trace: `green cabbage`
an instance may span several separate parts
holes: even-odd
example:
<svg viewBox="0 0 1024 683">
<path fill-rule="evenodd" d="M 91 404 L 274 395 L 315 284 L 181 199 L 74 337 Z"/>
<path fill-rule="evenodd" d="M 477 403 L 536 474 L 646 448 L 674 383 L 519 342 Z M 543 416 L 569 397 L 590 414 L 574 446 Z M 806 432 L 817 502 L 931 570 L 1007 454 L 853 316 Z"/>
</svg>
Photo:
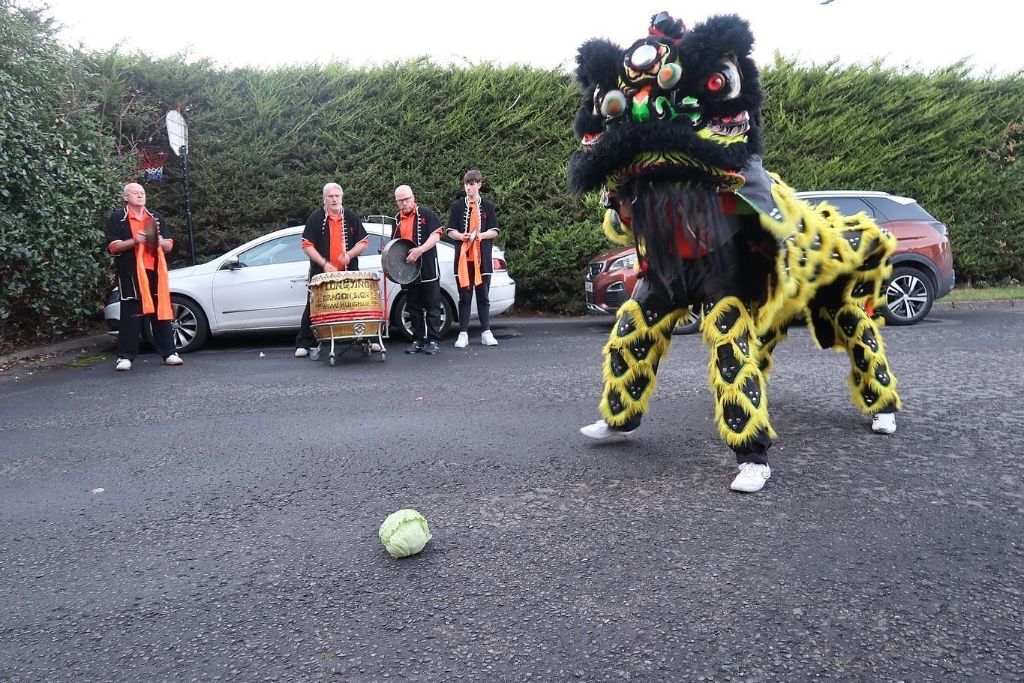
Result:
<svg viewBox="0 0 1024 683">
<path fill-rule="evenodd" d="M 413 555 L 420 552 L 428 541 L 432 538 L 426 519 L 414 509 L 402 509 L 391 514 L 383 522 L 378 533 L 381 542 L 391 557 L 396 559 Z"/>
</svg>

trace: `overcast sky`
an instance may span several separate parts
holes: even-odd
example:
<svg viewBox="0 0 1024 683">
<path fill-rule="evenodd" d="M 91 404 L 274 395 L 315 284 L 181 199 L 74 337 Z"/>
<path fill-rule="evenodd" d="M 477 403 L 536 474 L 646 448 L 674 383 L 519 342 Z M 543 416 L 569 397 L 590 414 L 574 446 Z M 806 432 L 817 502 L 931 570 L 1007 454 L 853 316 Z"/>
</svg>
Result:
<svg viewBox="0 0 1024 683">
<path fill-rule="evenodd" d="M 333 0 L 290 0 L 279 4 L 214 0 L 48 0 L 20 0 L 27 5 L 49 4 L 52 16 L 63 25 L 62 39 L 69 44 L 102 50 L 117 45 L 159 57 L 185 53 L 193 58 L 208 57 L 221 66 L 270 66 L 348 61 L 352 65 L 376 64 L 428 55 L 437 63 L 521 63 L 544 67 L 571 66 L 576 46 L 589 37 L 605 37 L 626 45 L 644 34 L 651 15 L 664 8 L 691 25 L 715 13 L 737 13 L 750 21 L 756 41 L 755 60 L 768 64 L 776 51 L 806 64 L 838 60 L 845 64 L 865 64 L 882 57 L 887 64 L 928 71 L 967 57 L 977 73 L 1010 74 L 1024 69 L 1024 52 L 1019 49 L 1019 27 L 1006 16 L 1017 2 L 946 3 L 939 0 L 791 0 L 733 0 L 725 3 L 608 1 L 482 2 L 441 0 L 376 2 Z M 978 11 L 963 13 L 968 6 Z"/>
</svg>

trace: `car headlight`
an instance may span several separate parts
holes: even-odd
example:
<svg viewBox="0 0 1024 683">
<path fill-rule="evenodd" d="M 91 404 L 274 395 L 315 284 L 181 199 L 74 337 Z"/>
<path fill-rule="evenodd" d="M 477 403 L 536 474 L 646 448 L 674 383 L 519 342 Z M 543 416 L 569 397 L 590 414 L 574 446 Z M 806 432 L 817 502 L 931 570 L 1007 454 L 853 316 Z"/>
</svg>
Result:
<svg viewBox="0 0 1024 683">
<path fill-rule="evenodd" d="M 606 271 L 607 272 L 611 272 L 623 269 L 635 269 L 637 261 L 635 253 L 620 257 L 611 262 Z"/>
</svg>

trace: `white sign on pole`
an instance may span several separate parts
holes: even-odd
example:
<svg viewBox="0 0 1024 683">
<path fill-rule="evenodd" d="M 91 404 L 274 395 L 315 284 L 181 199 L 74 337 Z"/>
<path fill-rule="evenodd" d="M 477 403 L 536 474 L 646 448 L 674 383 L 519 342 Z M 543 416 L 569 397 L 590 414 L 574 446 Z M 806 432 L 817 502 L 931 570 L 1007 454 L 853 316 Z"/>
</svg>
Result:
<svg viewBox="0 0 1024 683">
<path fill-rule="evenodd" d="M 166 116 L 166 121 L 169 144 L 174 153 L 177 155 L 187 154 L 188 148 L 188 127 L 182 115 L 176 110 L 170 110 Z"/>
</svg>

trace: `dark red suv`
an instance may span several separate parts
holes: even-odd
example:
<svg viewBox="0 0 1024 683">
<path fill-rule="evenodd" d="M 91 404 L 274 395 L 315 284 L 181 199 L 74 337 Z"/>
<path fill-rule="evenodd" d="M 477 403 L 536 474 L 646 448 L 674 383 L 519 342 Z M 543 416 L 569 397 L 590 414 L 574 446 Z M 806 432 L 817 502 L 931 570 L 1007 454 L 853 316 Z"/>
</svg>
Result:
<svg viewBox="0 0 1024 683">
<path fill-rule="evenodd" d="M 954 271 L 947 227 L 928 213 L 913 199 L 873 191 L 810 191 L 796 193 L 797 197 L 814 204 L 826 201 L 844 214 L 852 215 L 863 211 L 874 218 L 882 228 L 896 236 L 898 243 L 891 261 L 894 268 L 887 292 L 888 303 L 884 314 L 888 323 L 894 325 L 914 324 L 927 316 L 935 299 L 945 295 L 954 288 Z M 602 253 L 589 262 L 585 280 L 587 309 L 594 314 L 613 314 L 630 295 L 636 283 L 636 251 L 632 246 L 618 248 Z M 698 326 L 692 317 L 689 324 L 676 329 L 681 332 L 695 332 Z"/>
</svg>

